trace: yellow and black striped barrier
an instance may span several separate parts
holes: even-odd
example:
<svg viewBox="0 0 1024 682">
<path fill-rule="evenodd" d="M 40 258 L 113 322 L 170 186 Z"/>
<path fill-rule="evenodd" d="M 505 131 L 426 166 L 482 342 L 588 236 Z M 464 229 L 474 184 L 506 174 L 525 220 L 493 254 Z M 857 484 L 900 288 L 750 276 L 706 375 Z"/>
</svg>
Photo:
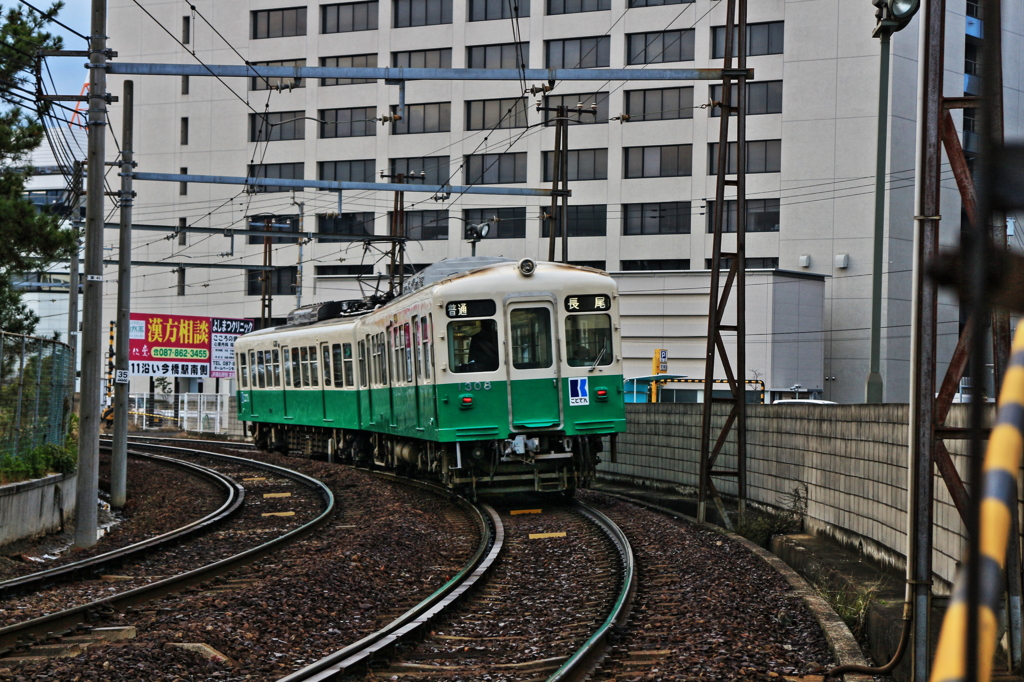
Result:
<svg viewBox="0 0 1024 682">
<path fill-rule="evenodd" d="M 993 659 L 997 643 L 998 625 L 997 615 L 1003 590 L 1003 574 L 1010 531 L 1011 509 L 1017 502 L 1017 477 L 1024 448 L 1024 324 L 1017 331 L 1012 348 L 1010 365 L 1004 378 L 999 398 L 997 423 L 991 434 L 985 457 L 980 515 L 980 577 L 980 600 L 978 614 L 978 653 L 977 680 L 987 682 L 991 679 Z M 967 593 L 962 571 L 957 578 L 952 599 L 944 618 L 930 682 L 961 682 L 967 675 L 966 633 L 968 625 Z"/>
</svg>

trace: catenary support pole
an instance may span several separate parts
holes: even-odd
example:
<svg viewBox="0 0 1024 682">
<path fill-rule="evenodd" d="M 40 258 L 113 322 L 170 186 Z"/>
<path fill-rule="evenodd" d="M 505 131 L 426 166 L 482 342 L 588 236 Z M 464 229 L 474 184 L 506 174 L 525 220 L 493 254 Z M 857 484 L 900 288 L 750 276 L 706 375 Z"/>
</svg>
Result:
<svg viewBox="0 0 1024 682">
<path fill-rule="evenodd" d="M 552 153 L 552 162 L 551 166 L 552 172 L 551 205 L 547 220 L 549 229 L 548 261 L 555 262 L 557 231 L 562 226 L 557 218 L 559 205 L 557 193 L 561 166 L 560 162 L 561 150 L 561 137 L 566 115 L 564 106 L 558 106 L 555 113 L 555 139 Z"/>
<path fill-rule="evenodd" d="M 560 181 L 563 194 L 560 200 L 560 205 L 558 223 L 560 227 L 561 237 L 561 254 L 563 263 L 568 263 L 568 233 L 569 229 L 568 218 L 568 156 L 569 152 L 568 142 L 569 130 L 568 107 L 564 107 L 565 111 L 562 132 L 560 166 Z"/>
<path fill-rule="evenodd" d="M 128 413 L 129 409 L 129 339 L 131 297 L 132 206 L 133 136 L 133 81 L 124 81 L 123 99 L 123 120 L 121 166 L 120 217 L 118 284 L 117 299 L 117 330 L 115 354 L 114 421 L 110 482 L 111 506 L 117 509 L 123 508 L 126 502 Z"/>
<path fill-rule="evenodd" d="M 81 373 L 81 410 L 76 505 L 75 547 L 90 548 L 97 542 L 98 488 L 98 455 L 100 424 L 100 394 L 102 386 L 103 353 L 102 348 L 104 181 L 106 119 L 106 22 L 106 0 L 92 0 L 89 69 L 90 74 L 88 122 L 86 223 L 85 238 L 85 271 Z"/>
<path fill-rule="evenodd" d="M 883 403 L 884 385 L 880 370 L 880 345 L 884 236 L 885 183 L 887 160 L 888 99 L 890 62 L 890 33 L 884 30 L 880 35 L 880 62 L 877 125 L 874 231 L 872 285 L 872 306 L 870 340 L 870 365 L 866 385 L 865 402 L 871 404 Z"/>
<path fill-rule="evenodd" d="M 69 408 L 69 415 L 74 409 L 74 396 L 77 385 L 77 373 L 79 310 L 79 251 L 81 247 L 78 237 L 78 224 L 74 228 L 76 233 L 75 244 L 70 257 L 69 305 L 68 310 L 68 335 L 67 340 L 71 350 L 70 367 L 67 379 L 69 385 L 68 393 L 71 404 Z"/>
<path fill-rule="evenodd" d="M 920 31 L 918 69 L 917 156 L 915 179 L 915 221 L 912 300 L 910 421 L 908 457 L 909 532 L 908 537 L 908 581 L 913 591 L 913 639 L 911 679 L 915 682 L 925 682 L 929 676 L 930 615 L 932 590 L 933 504 L 933 451 L 935 447 L 936 336 L 937 326 L 937 285 L 924 271 L 937 254 L 940 216 L 940 170 L 941 154 L 940 121 L 943 74 L 944 0 L 933 0 L 924 4 Z"/>
<path fill-rule="evenodd" d="M 743 74 L 737 78 L 735 113 L 737 118 L 737 147 L 736 190 L 737 194 L 736 289 L 736 381 L 735 394 L 737 458 L 737 509 L 738 523 L 743 524 L 745 520 L 746 502 L 746 474 L 747 446 L 746 417 L 746 363 L 745 344 L 746 336 L 745 263 L 746 213 L 745 177 L 746 173 L 746 131 L 747 79 Z M 742 74 L 747 62 L 747 0 L 739 0 L 737 8 L 737 65 Z"/>
</svg>

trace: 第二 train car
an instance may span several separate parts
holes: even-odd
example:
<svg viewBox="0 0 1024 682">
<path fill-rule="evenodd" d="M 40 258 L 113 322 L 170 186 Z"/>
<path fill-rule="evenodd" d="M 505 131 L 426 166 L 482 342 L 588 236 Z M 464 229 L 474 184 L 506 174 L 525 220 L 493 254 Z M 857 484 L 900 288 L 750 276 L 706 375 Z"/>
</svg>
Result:
<svg viewBox="0 0 1024 682">
<path fill-rule="evenodd" d="M 334 302 L 300 309 L 289 316 L 289 325 L 245 335 L 236 341 L 239 415 L 260 448 L 339 458 L 436 476 L 450 487 L 492 492 L 561 491 L 570 494 L 593 478 L 604 435 L 625 431 L 617 287 L 612 277 L 597 270 L 554 263 L 487 258 L 464 258 L 440 262 L 421 271 L 408 282 L 402 295 L 369 311 L 364 301 Z"/>
</svg>

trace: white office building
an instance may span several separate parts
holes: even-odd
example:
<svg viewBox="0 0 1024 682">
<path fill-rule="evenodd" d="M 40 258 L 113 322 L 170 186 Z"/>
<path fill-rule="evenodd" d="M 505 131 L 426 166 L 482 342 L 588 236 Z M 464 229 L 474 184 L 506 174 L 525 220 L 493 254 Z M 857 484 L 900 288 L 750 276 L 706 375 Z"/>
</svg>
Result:
<svg viewBox="0 0 1024 682">
<path fill-rule="evenodd" d="M 748 92 L 748 266 L 823 276 L 821 396 L 839 402 L 862 402 L 868 369 L 879 43 L 871 37 L 875 10 L 868 0 L 760 0 L 749 3 L 749 64 L 756 72 Z M 131 0 L 110 0 L 109 44 L 121 62 L 296 65 L 515 68 L 520 54 L 528 67 L 713 68 L 723 65 L 725 2 L 709 0 L 378 0 L 307 4 L 294 0 L 195 0 L 195 13 L 184 2 L 142 0 L 149 17 Z M 380 180 L 380 174 L 423 174 L 423 183 L 544 187 L 555 132 L 517 81 L 409 81 L 403 121 L 380 123 L 398 104 L 399 86 L 382 82 L 158 76 L 135 76 L 135 156 L 140 172 L 342 180 Z M 709 217 L 715 189 L 714 152 L 719 135 L 718 86 L 711 82 L 558 82 L 543 104 L 597 109 L 569 128 L 569 260 L 614 272 L 705 271 L 712 253 Z M 273 245 L 274 317 L 282 317 L 297 304 L 351 296 L 357 275 L 374 269 L 357 237 L 387 234 L 395 196 L 386 192 L 345 191 L 340 219 L 324 215 L 338 209 L 338 196 L 325 190 L 245 192 L 240 186 L 137 182 L 136 224 L 241 230 L 266 219 L 323 235 L 309 243 L 281 242 Z M 260 285 L 258 270 L 191 267 L 206 263 L 230 266 L 262 264 L 262 238 L 137 230 L 134 236 L 133 260 L 161 263 L 134 268 L 132 311 L 259 318 Z M 883 294 L 882 351 L 886 401 L 906 401 L 908 389 L 918 22 L 893 37 Z M 468 195 L 433 200 L 430 194 L 405 193 L 409 263 L 422 264 L 471 254 L 463 227 L 496 216 L 502 220 L 477 247 L 479 255 L 547 258 L 543 200 L 533 198 Z M 700 376 L 705 347 L 692 336 L 707 314 L 663 306 L 664 323 L 629 333 L 627 372 L 646 375 L 654 348 L 670 348 L 670 371 Z M 952 96 L 977 91 L 977 47 L 984 23 L 974 2 L 948 0 L 945 93 Z M 1021 136 L 1023 9 L 1004 2 L 1005 105 L 1007 137 Z M 959 196 L 946 163 L 943 187 L 943 244 L 957 244 L 961 227 Z M 949 357 L 959 329 L 958 311 L 950 297 L 940 311 L 940 358 Z M 113 160 L 121 128 L 121 104 L 112 104 L 108 157 Z M 106 314 L 113 320 L 116 268 L 106 270 Z M 972 120 L 957 109 L 953 116 L 972 150 Z M 124 76 L 110 76 L 110 92 L 120 95 Z M 107 230 L 108 245 L 116 246 L 117 231 Z"/>
</svg>

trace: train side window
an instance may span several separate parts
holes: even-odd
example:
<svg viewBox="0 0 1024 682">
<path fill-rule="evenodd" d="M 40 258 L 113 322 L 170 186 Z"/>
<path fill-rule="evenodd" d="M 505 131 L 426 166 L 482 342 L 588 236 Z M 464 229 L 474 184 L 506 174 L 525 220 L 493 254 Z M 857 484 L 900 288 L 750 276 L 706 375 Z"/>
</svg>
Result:
<svg viewBox="0 0 1024 682">
<path fill-rule="evenodd" d="M 284 347 L 281 352 L 282 354 L 282 362 L 284 378 L 284 385 L 286 388 L 292 385 L 290 366 L 289 360 L 290 356 L 288 347 Z"/>
<path fill-rule="evenodd" d="M 417 380 L 423 379 L 422 364 L 422 355 L 420 341 L 420 325 L 418 316 L 412 319 L 412 338 L 413 360 L 414 369 Z"/>
<path fill-rule="evenodd" d="M 553 351 L 550 314 L 548 308 L 519 308 L 512 311 L 510 315 L 510 353 L 513 366 L 517 369 L 535 369 L 551 367 L 553 363 L 552 356 Z"/>
<path fill-rule="evenodd" d="M 345 385 L 351 387 L 355 386 L 354 377 L 354 365 L 352 347 L 352 343 L 343 343 L 343 357 L 344 377 Z"/>
<path fill-rule="evenodd" d="M 238 354 L 239 364 L 239 368 L 238 375 L 242 388 L 248 388 L 248 377 L 247 373 L 248 369 L 247 358 L 247 354 L 243 352 Z"/>
<path fill-rule="evenodd" d="M 345 384 L 343 376 L 343 364 L 341 354 L 341 344 L 336 343 L 331 346 L 332 354 L 333 377 L 335 387 L 340 388 L 344 386 Z"/>
<path fill-rule="evenodd" d="M 569 365 L 574 367 L 585 366 L 610 365 L 614 359 L 612 344 L 611 319 L 608 314 L 581 314 L 568 316 L 565 321 L 566 335 L 566 358 Z"/>
<path fill-rule="evenodd" d="M 378 358 L 380 366 L 380 376 L 382 385 L 388 385 L 389 383 L 388 361 L 386 349 L 386 341 L 387 335 L 384 331 L 377 335 L 378 342 Z"/>
<path fill-rule="evenodd" d="M 264 351 L 257 351 L 257 363 L 258 371 L 257 369 L 258 388 L 266 388 L 266 383 L 265 378 L 266 374 L 265 369 L 265 364 Z"/>
<path fill-rule="evenodd" d="M 251 350 L 249 352 L 250 382 L 251 388 L 258 388 L 257 375 L 257 367 L 255 351 Z"/>
<path fill-rule="evenodd" d="M 309 346 L 310 368 L 310 372 L 311 384 L 314 388 L 319 386 L 319 378 L 318 376 L 319 372 L 316 346 Z"/>
<path fill-rule="evenodd" d="M 401 325 L 398 325 L 392 328 L 390 337 L 392 354 L 391 355 L 393 361 L 392 370 L 392 378 L 395 383 L 401 380 L 401 374 L 400 369 L 403 365 L 402 356 Z"/>
<path fill-rule="evenodd" d="M 489 372 L 498 370 L 499 360 L 497 325 L 493 319 L 470 321 L 454 321 L 449 323 L 449 363 L 452 371 L 456 373 Z"/>
<path fill-rule="evenodd" d="M 295 388 L 301 388 L 302 386 L 300 371 L 300 361 L 299 348 L 292 348 L 291 351 L 293 386 Z"/>
<path fill-rule="evenodd" d="M 405 357 L 405 378 L 407 382 L 413 382 L 412 351 L 412 340 L 409 323 L 405 323 L 402 329 L 402 338 L 404 350 L 403 353 Z"/>
<path fill-rule="evenodd" d="M 281 387 L 280 351 L 277 349 L 272 349 L 272 359 L 273 373 L 274 387 Z"/>
<path fill-rule="evenodd" d="M 323 344 L 321 347 L 323 366 L 323 382 L 325 387 L 328 387 L 332 385 L 331 363 L 330 348 L 328 344 Z"/>
<path fill-rule="evenodd" d="M 302 387 L 304 388 L 311 385 L 309 374 L 309 356 L 308 347 L 301 347 L 301 359 L 302 381 Z"/>
<path fill-rule="evenodd" d="M 424 374 L 426 379 L 430 380 L 434 360 L 433 357 L 433 343 L 431 333 L 431 324 L 428 320 L 432 320 L 432 316 L 421 318 L 422 332 L 422 339 L 424 347 Z"/>
<path fill-rule="evenodd" d="M 366 352 L 366 343 L 363 339 L 358 342 L 358 361 L 359 367 L 360 387 L 367 387 L 367 375 Z"/>
</svg>

